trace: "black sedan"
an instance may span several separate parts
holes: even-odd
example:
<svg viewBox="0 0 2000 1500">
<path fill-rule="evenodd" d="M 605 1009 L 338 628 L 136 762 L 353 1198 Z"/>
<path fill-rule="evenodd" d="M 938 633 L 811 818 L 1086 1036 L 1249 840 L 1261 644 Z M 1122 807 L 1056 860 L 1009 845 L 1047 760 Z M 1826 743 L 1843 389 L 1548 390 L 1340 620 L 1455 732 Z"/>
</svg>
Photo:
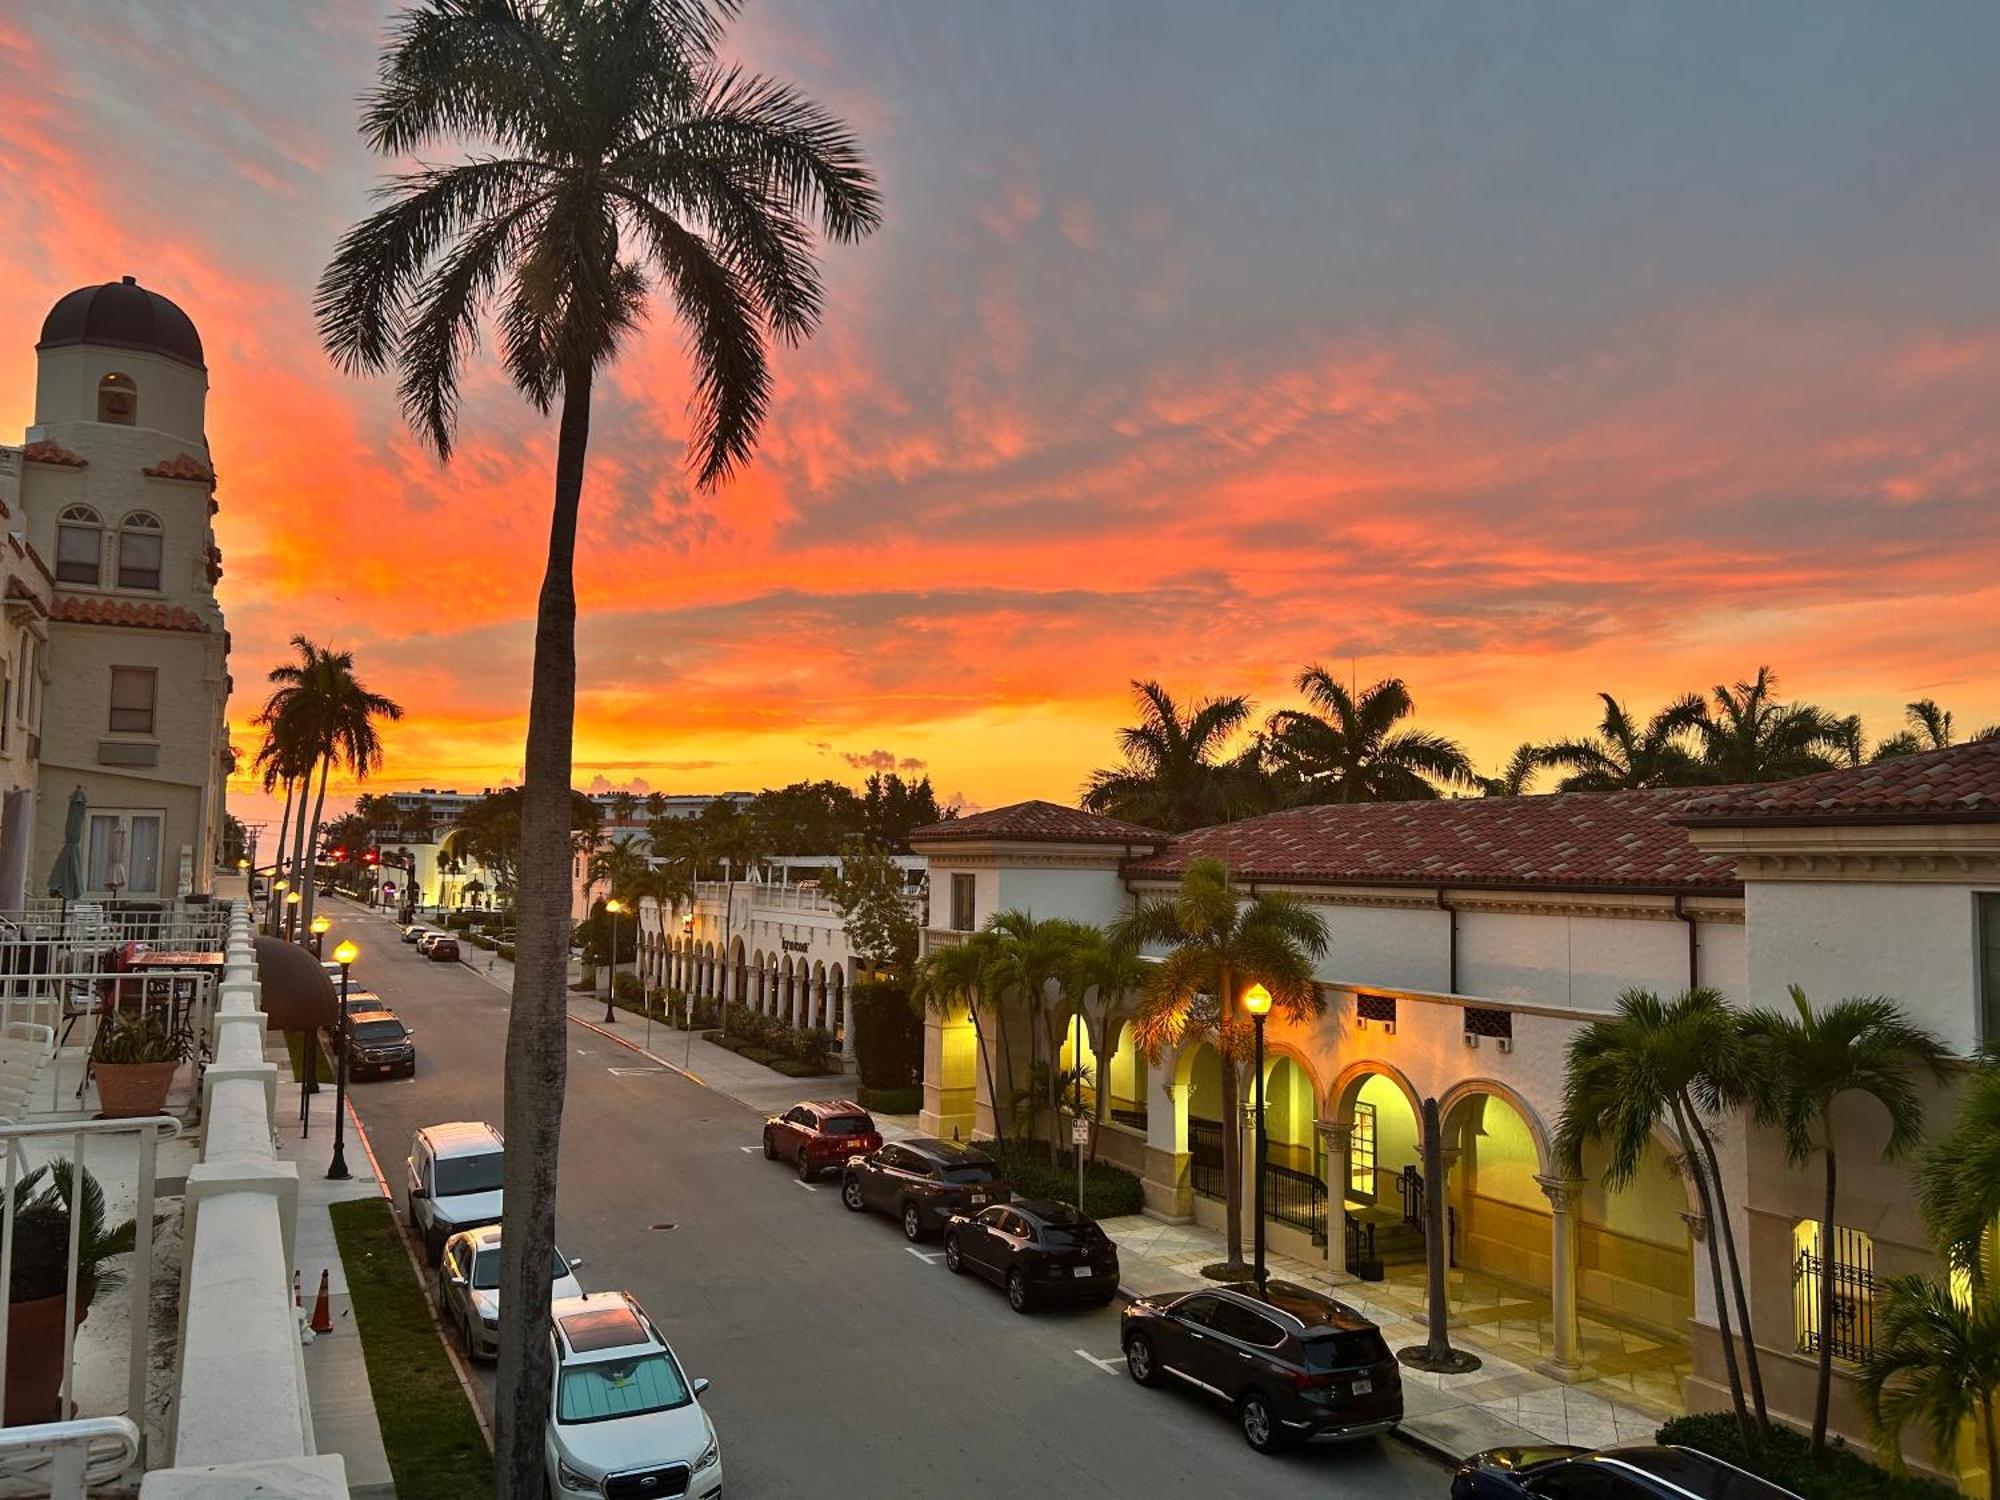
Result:
<svg viewBox="0 0 2000 1500">
<path fill-rule="evenodd" d="M 1088 1301 L 1104 1307 L 1114 1299 L 1119 1282 L 1117 1248 L 1094 1221 L 1067 1203 L 1045 1200 L 1017 1200 L 949 1218 L 944 1233 L 945 1264 L 954 1274 L 975 1273 L 1003 1287 L 1014 1310 L 1021 1313 L 1044 1301 Z"/>
<path fill-rule="evenodd" d="M 842 1200 L 846 1207 L 857 1212 L 873 1209 L 893 1214 L 902 1224 L 906 1237 L 915 1242 L 959 1213 L 973 1213 L 993 1203 L 1006 1203 L 1012 1195 L 1009 1186 L 999 1178 L 995 1159 L 975 1148 L 935 1138 L 915 1138 L 884 1145 L 872 1153 L 850 1157 L 842 1171 Z"/>
<path fill-rule="evenodd" d="M 1472 1455 L 1455 1472 L 1451 1490 L 1454 1500 L 1520 1500 L 1526 1496 L 1544 1500 L 1799 1500 L 1792 1492 L 1697 1450 L 1676 1446 L 1627 1446 L 1593 1450 L 1564 1445 L 1499 1448 Z"/>
<path fill-rule="evenodd" d="M 1121 1340 L 1132 1379 L 1150 1387 L 1168 1376 L 1231 1405 L 1245 1440 L 1258 1452 L 1275 1452 L 1301 1439 L 1353 1440 L 1388 1432 L 1401 1422 L 1404 1409 L 1399 1367 L 1376 1326 L 1357 1310 L 1316 1292 L 1286 1282 L 1270 1281 L 1262 1288 L 1246 1283 L 1191 1293 L 1165 1304 L 1142 1297 L 1127 1306 L 1122 1317 Z"/>
<path fill-rule="evenodd" d="M 416 1056 L 411 1032 L 399 1018 L 389 1012 L 379 1009 L 347 1017 L 347 1066 L 350 1079 L 396 1075 L 415 1076 Z"/>
</svg>

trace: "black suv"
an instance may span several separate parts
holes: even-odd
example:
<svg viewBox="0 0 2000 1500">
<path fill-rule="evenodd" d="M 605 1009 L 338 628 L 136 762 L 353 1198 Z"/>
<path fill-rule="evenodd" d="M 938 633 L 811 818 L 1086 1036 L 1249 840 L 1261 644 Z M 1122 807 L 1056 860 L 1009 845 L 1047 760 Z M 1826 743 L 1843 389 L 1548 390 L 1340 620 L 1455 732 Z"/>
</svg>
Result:
<svg viewBox="0 0 2000 1500">
<path fill-rule="evenodd" d="M 1122 1317 L 1121 1340 L 1130 1374 L 1141 1385 L 1155 1385 L 1166 1374 L 1232 1404 L 1246 1441 L 1259 1452 L 1273 1452 L 1300 1438 L 1357 1439 L 1388 1432 L 1403 1420 L 1403 1400 L 1399 1368 L 1375 1324 L 1354 1309 L 1311 1290 L 1278 1280 L 1261 1289 L 1248 1283 L 1195 1292 L 1163 1304 L 1142 1297 L 1127 1306 Z"/>
<path fill-rule="evenodd" d="M 907 1238 L 915 1242 L 941 1227 L 955 1213 L 973 1213 L 992 1203 L 1006 1203 L 1012 1195 L 1009 1186 L 999 1179 L 994 1159 L 975 1148 L 934 1138 L 915 1138 L 885 1145 L 869 1155 L 850 1158 L 843 1169 L 842 1200 L 851 1211 L 872 1209 L 890 1213 L 900 1220 Z"/>
<path fill-rule="evenodd" d="M 392 1013 L 378 1008 L 347 1016 L 347 1067 L 350 1078 L 397 1075 L 415 1076 L 416 1056 L 411 1031 Z"/>
<path fill-rule="evenodd" d="M 1104 1307 L 1112 1301 L 1118 1289 L 1119 1265 L 1116 1247 L 1096 1222 L 1066 1202 L 1044 1200 L 1017 1200 L 950 1217 L 944 1232 L 945 1264 L 956 1275 L 969 1270 L 1004 1287 L 1013 1310 L 1024 1313 L 1041 1301 L 1088 1301 Z"/>
<path fill-rule="evenodd" d="M 1450 1491 L 1455 1500 L 1514 1500 L 1518 1497 L 1543 1497 L 1547 1500 L 1798 1500 L 1794 1493 L 1697 1450 L 1678 1446 L 1629 1446 L 1593 1450 L 1554 1444 L 1544 1446 L 1494 1449 L 1473 1455 L 1456 1471 Z"/>
</svg>

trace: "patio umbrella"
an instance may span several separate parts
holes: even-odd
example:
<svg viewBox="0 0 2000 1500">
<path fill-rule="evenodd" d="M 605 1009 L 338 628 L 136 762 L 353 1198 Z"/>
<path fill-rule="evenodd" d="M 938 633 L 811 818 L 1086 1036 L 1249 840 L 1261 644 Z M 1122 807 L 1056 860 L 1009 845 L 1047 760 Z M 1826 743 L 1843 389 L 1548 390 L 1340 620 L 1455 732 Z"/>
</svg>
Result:
<svg viewBox="0 0 2000 1500">
<path fill-rule="evenodd" d="M 64 840 L 49 877 L 48 894 L 62 899 L 64 918 L 68 901 L 80 898 L 84 889 L 82 846 L 87 820 L 87 796 L 79 784 L 69 799 L 66 817 Z"/>
<path fill-rule="evenodd" d="M 114 824 L 110 834 L 104 883 L 115 902 L 118 891 L 129 883 L 127 864 L 128 831 L 123 824 Z"/>
</svg>

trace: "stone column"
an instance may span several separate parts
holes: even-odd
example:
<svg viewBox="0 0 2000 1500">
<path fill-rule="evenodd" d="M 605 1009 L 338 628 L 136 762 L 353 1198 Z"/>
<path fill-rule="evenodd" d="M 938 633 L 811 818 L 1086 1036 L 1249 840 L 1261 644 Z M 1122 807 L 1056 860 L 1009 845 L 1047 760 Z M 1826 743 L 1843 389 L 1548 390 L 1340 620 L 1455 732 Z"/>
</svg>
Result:
<svg viewBox="0 0 2000 1500">
<path fill-rule="evenodd" d="M 1554 1348 L 1552 1358 L 1540 1368 L 1565 1383 L 1579 1380 L 1583 1373 L 1582 1347 L 1577 1307 L 1577 1284 L 1579 1255 L 1579 1221 L 1582 1183 L 1574 1179 L 1538 1175 L 1536 1181 L 1551 1205 L 1552 1267 L 1552 1314 L 1554 1325 Z"/>
<path fill-rule="evenodd" d="M 839 990 L 839 1000 L 841 1028 L 840 1053 L 844 1066 L 851 1069 L 855 1062 L 855 1021 L 852 1013 L 854 988 L 852 977 L 843 973 L 843 982 Z"/>
<path fill-rule="evenodd" d="M 1166 1107 L 1153 1106 L 1148 1112 L 1148 1134 L 1144 1183 L 1147 1214 L 1169 1222 L 1188 1222 L 1192 1216 L 1192 1190 L 1188 1180 L 1189 1162 L 1188 1108 L 1192 1084 L 1167 1082 L 1160 1085 L 1160 1093 Z"/>
<path fill-rule="evenodd" d="M 1337 1276 L 1347 1274 L 1344 1200 L 1350 1177 L 1352 1125 L 1330 1120 L 1316 1120 L 1314 1124 L 1323 1144 L 1325 1160 L 1327 1226 L 1326 1235 L 1326 1253 L 1329 1272 Z"/>
</svg>

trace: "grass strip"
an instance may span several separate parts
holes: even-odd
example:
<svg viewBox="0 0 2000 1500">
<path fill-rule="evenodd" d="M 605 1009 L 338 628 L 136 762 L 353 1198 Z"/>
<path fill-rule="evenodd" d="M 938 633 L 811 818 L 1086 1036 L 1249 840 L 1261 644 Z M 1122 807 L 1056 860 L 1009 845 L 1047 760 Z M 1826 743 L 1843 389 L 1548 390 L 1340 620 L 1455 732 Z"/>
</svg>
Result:
<svg viewBox="0 0 2000 1500">
<path fill-rule="evenodd" d="M 492 1492 L 493 1463 L 478 1422 L 433 1323 L 428 1300 L 404 1248 L 386 1199 L 373 1198 L 333 1203 L 330 1208 L 387 1456 L 399 1500 L 457 1500 L 464 1496 Z"/>
<path fill-rule="evenodd" d="M 334 1082 L 333 1063 L 327 1058 L 314 1033 L 288 1031 L 283 1033 L 294 1082 L 305 1082 L 306 1068 L 305 1055 L 310 1054 L 317 1073 L 317 1082 L 330 1083 Z"/>
</svg>

